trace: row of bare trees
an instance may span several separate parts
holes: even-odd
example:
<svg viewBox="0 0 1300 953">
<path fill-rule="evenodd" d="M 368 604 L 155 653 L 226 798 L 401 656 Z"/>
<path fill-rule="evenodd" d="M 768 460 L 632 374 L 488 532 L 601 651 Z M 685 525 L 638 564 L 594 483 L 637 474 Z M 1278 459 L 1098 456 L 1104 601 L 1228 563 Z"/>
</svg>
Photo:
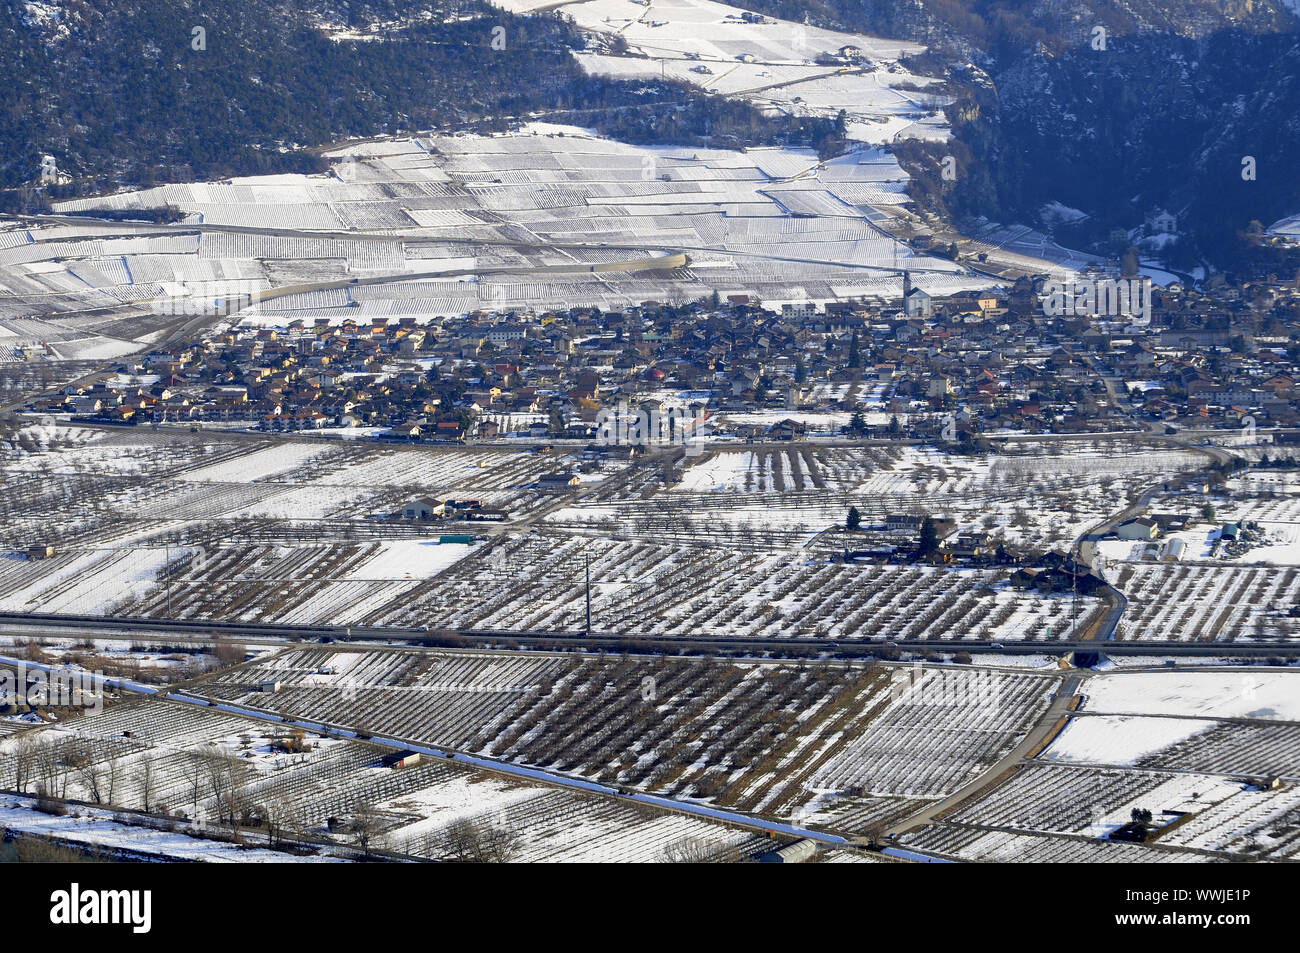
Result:
<svg viewBox="0 0 1300 953">
<path fill-rule="evenodd" d="M 45 802 L 64 801 L 78 793 L 96 805 L 168 813 L 168 807 L 161 799 L 165 771 L 160 766 L 162 757 L 152 750 L 138 751 L 132 746 L 82 736 L 50 732 L 26 732 L 15 737 L 0 758 L 0 785 L 20 794 L 34 794 Z M 257 798 L 251 788 L 254 777 L 246 761 L 231 749 L 213 748 L 189 753 L 175 760 L 187 799 L 189 818 L 208 820 L 207 811 L 212 810 L 211 821 L 236 827 L 254 825 L 264 828 L 269 846 L 280 844 L 292 833 L 303 833 L 307 825 L 289 800 L 275 796 Z"/>
<path fill-rule="evenodd" d="M 256 826 L 265 832 L 267 846 L 275 846 L 308 834 L 309 822 L 291 798 L 269 792 L 260 798 L 255 788 L 256 775 L 236 750 L 217 746 L 187 752 L 163 766 L 163 756 L 130 742 L 47 730 L 20 733 L 0 753 L 0 787 L 37 797 L 43 811 L 64 814 L 68 797 L 82 797 L 100 806 L 166 813 L 169 808 L 159 800 L 164 788 L 175 789 L 178 774 L 190 816 L 201 830 L 211 822 L 236 830 Z M 440 834 L 434 855 L 441 859 L 471 862 L 508 862 L 516 853 L 521 840 L 514 828 L 481 820 L 461 820 Z M 390 817 L 366 801 L 354 805 L 342 830 L 351 845 L 369 859 L 385 846 Z"/>
</svg>

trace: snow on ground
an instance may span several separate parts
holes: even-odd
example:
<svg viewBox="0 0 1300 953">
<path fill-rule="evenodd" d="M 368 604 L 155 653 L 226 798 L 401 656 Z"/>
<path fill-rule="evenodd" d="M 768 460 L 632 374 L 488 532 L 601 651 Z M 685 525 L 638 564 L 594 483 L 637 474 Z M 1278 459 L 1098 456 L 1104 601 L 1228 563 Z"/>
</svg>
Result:
<svg viewBox="0 0 1300 953">
<path fill-rule="evenodd" d="M 437 574 L 465 557 L 473 547 L 463 543 L 439 543 L 435 541 L 404 540 L 382 543 L 380 552 L 342 578 L 346 581 L 428 578 Z"/>
<path fill-rule="evenodd" d="M 0 803 L 0 827 L 35 835 L 65 839 L 110 850 L 127 850 L 176 860 L 225 863 L 340 862 L 338 858 L 310 856 L 304 857 L 257 847 L 243 847 L 222 842 L 199 839 L 180 832 L 156 830 L 119 823 L 113 820 L 114 812 L 90 807 L 73 807 L 67 816 L 56 816 L 37 812 L 32 808 L 36 801 L 31 798 L 11 797 Z"/>
<path fill-rule="evenodd" d="M 66 427 L 54 422 L 24 425 L 16 432 L 15 437 L 30 444 L 34 452 L 46 452 L 52 444 L 83 443 L 102 439 L 103 434 L 95 431 L 77 427 Z"/>
<path fill-rule="evenodd" d="M 775 411 L 741 412 L 722 412 L 718 416 L 734 425 L 753 424 L 769 426 L 788 420 L 807 426 L 815 431 L 836 432 L 849 424 L 853 414 L 846 412 L 804 412 L 779 410 Z M 876 422 L 868 419 L 868 423 Z"/>
<path fill-rule="evenodd" d="M 1139 274 L 1143 277 L 1150 278 L 1154 285 L 1164 287 L 1183 280 L 1176 274 L 1168 271 L 1152 263 L 1144 261 L 1139 265 Z"/>
<path fill-rule="evenodd" d="M 1087 696 L 1086 709 L 1091 712 L 1149 715 L 1173 715 L 1224 718 L 1240 717 L 1264 719 L 1300 720 L 1300 672 L 1175 672 L 1137 672 L 1117 673 L 1089 679 L 1084 690 Z"/>
<path fill-rule="evenodd" d="M 1039 209 L 1040 218 L 1043 224 L 1051 226 L 1063 224 L 1071 224 L 1083 221 L 1089 218 L 1088 214 L 1076 208 L 1070 207 L 1058 201 L 1053 201 L 1044 204 Z"/>
<path fill-rule="evenodd" d="M 208 233 L 201 243 L 168 235 L 115 240 L 114 255 L 102 254 L 103 242 L 60 242 L 19 256 L 24 277 L 60 293 L 93 291 L 137 302 L 149 292 L 129 281 L 130 274 L 154 274 L 151 288 L 200 288 L 206 298 L 358 274 L 425 274 L 422 279 L 272 298 L 240 311 L 240 321 L 278 327 L 307 310 L 332 321 L 462 314 L 481 308 L 597 306 L 612 310 L 649 297 L 673 300 L 699 297 L 701 283 L 721 293 L 752 292 L 770 304 L 828 301 L 859 296 L 895 298 L 901 293 L 897 269 L 907 267 L 917 285 L 936 295 L 986 286 L 987 279 L 889 238 L 878 225 L 906 200 L 907 176 L 887 147 L 900 138 L 943 140 L 950 135 L 941 111 L 949 98 L 928 88 L 935 80 L 909 73 L 899 59 L 924 49 L 917 44 L 837 32 L 756 16 L 711 0 L 595 0 L 557 4 L 544 0 L 497 0 L 513 12 L 558 8 L 597 37 L 592 49 L 576 56 L 592 72 L 651 81 L 670 74 L 725 96 L 744 99 L 770 115 L 846 117 L 850 152 L 822 163 L 810 149 L 775 147 L 742 150 L 630 145 L 600 138 L 588 129 L 532 123 L 506 134 L 437 136 L 345 144 L 330 155 L 339 162 L 331 175 L 249 177 L 218 183 L 182 184 L 58 203 L 60 212 L 176 205 L 189 222 L 266 229 L 266 235 Z M 1048 267 L 1036 254 L 1073 266 L 1081 258 L 1031 230 L 998 228 L 982 239 L 1000 262 L 1010 254 L 1032 271 Z M 637 261 L 678 251 L 690 253 L 691 266 L 666 278 L 632 270 L 594 275 L 583 266 Z M 133 341 L 57 339 L 48 344 L 66 356 L 134 347 Z M 453 199 L 433 210 L 402 196 L 433 185 L 453 189 Z M 365 241 L 278 235 L 276 229 L 370 232 Z M 455 242 L 484 239 L 475 261 L 458 256 Z M 601 35 L 626 41 L 628 56 L 602 50 Z M 519 227 L 536 237 L 534 246 L 517 245 Z M 378 186 L 398 186 L 387 199 L 375 199 Z M 508 256 L 494 249 L 504 238 L 512 246 Z M 550 270 L 561 263 L 576 268 L 571 274 Z M 453 281 L 447 268 L 469 270 Z M 844 61 L 817 64 L 827 53 Z"/>
<path fill-rule="evenodd" d="M 1174 719 L 1154 717 L 1107 716 L 1076 716 L 1041 756 L 1044 760 L 1122 766 L 1132 766 L 1141 758 L 1184 740 L 1215 725 L 1212 720 Z"/>
<path fill-rule="evenodd" d="M 190 481 L 235 482 L 250 482 L 267 479 L 299 468 L 314 458 L 331 450 L 329 446 L 319 443 L 280 443 L 231 458 L 218 463 L 184 473 L 181 478 Z"/>
<path fill-rule="evenodd" d="M 1056 655 L 1042 654 L 1011 654 L 981 653 L 979 657 L 979 664 L 984 668 L 1032 669 L 1058 670 L 1060 657 Z"/>
<path fill-rule="evenodd" d="M 334 513 L 356 505 L 358 501 L 368 497 L 373 493 L 373 488 L 365 485 L 346 487 L 333 484 L 311 482 L 303 485 L 291 485 L 283 491 L 241 507 L 227 511 L 224 515 L 230 518 L 311 519 L 325 518 Z"/>
<path fill-rule="evenodd" d="M 1207 526 L 1163 534 L 1158 539 L 1148 542 L 1119 539 L 1107 539 L 1098 543 L 1096 549 L 1108 562 L 1125 561 L 1138 561 L 1146 559 L 1166 560 L 1169 550 L 1169 544 L 1175 539 L 1183 541 L 1184 546 L 1180 560 L 1205 560 L 1210 558 L 1211 545 L 1218 534 L 1218 526 Z M 1251 552 L 1251 559 L 1255 558 L 1255 552 Z"/>
<path fill-rule="evenodd" d="M 1107 837 L 1120 827 L 1132 821 L 1132 810 L 1137 809 L 1151 810 L 1159 821 L 1166 821 L 1173 814 L 1202 810 L 1231 798 L 1241 791 L 1241 785 L 1222 778 L 1209 775 L 1188 773 L 1173 776 L 1156 787 L 1130 799 L 1123 799 L 1119 804 L 1109 804 L 1103 809 L 1099 804 L 1095 809 L 1090 823 L 1082 827 L 1076 832 L 1092 838 Z"/>
<path fill-rule="evenodd" d="M 16 612 L 38 609 L 42 612 L 102 615 L 129 599 L 137 598 L 153 588 L 167 560 L 166 548 L 149 548 L 92 550 L 56 556 L 55 568 L 36 576 L 28 577 L 24 570 L 34 567 L 44 569 L 45 561 L 31 561 L 19 556 L 10 556 L 0 559 L 0 588 L 9 576 L 32 578 L 30 582 L 6 592 L 0 600 L 0 610 Z M 175 549 L 172 556 L 179 555 L 183 550 Z"/>
<path fill-rule="evenodd" d="M 1259 789 L 1246 785 L 1236 785 L 1227 798 L 1220 797 L 1223 787 L 1216 787 L 1208 801 L 1200 796 L 1182 807 L 1195 815 L 1161 838 L 1162 843 L 1172 846 L 1183 846 L 1195 849 L 1226 850 L 1248 854 L 1258 858 L 1295 858 L 1294 818 L 1300 796 L 1300 789 L 1291 784 L 1275 789 Z"/>
<path fill-rule="evenodd" d="M 1273 565 L 1300 565 L 1300 523 L 1282 523 L 1270 521 L 1260 521 L 1260 526 L 1267 534 L 1268 540 L 1267 544 L 1251 549 L 1240 561 L 1250 563 L 1265 563 Z"/>
<path fill-rule="evenodd" d="M 935 80 L 908 73 L 898 62 L 902 56 L 921 52 L 924 48 L 915 43 L 837 32 L 751 14 L 712 0 L 585 0 L 560 6 L 581 28 L 608 35 L 617 34 L 629 46 L 626 56 L 587 51 L 576 55 L 586 72 L 625 79 L 671 79 L 692 83 L 710 92 L 747 100 L 770 113 L 833 116 L 845 110 L 849 138 L 883 145 L 904 134 L 912 138 L 946 138 L 948 131 L 939 109 L 950 100 L 923 90 Z M 496 5 L 516 13 L 557 6 L 549 0 L 494 0 Z M 853 63 L 816 64 L 823 54 L 838 55 L 846 46 L 860 50 L 860 59 Z"/>
<path fill-rule="evenodd" d="M 1179 558 L 1183 561 L 1215 561 L 1230 565 L 1257 565 L 1300 566 L 1300 483 L 1294 475 L 1285 471 L 1263 469 L 1244 472 L 1228 482 L 1225 493 L 1212 499 L 1217 519 L 1179 532 L 1162 533 L 1157 540 L 1147 543 L 1122 540 L 1104 540 L 1097 548 L 1109 561 L 1164 560 L 1168 557 L 1168 546 L 1174 540 L 1182 540 L 1184 547 Z M 1220 537 L 1222 526 L 1229 522 L 1258 524 L 1264 539 L 1239 556 L 1233 556 L 1222 550 L 1212 557 L 1211 550 Z M 1189 507 L 1186 500 L 1171 496 L 1156 506 L 1157 510 L 1197 510 L 1199 505 Z M 1266 448 L 1254 454 L 1257 460 Z"/>
<path fill-rule="evenodd" d="M 202 270 L 212 295 L 341 276 L 322 272 L 320 263 L 346 261 L 345 273 L 406 273 L 425 268 L 457 239 L 514 242 L 524 222 L 536 245 L 520 248 L 526 261 L 484 244 L 479 267 L 518 265 L 514 274 L 480 275 L 471 280 L 423 279 L 280 297 L 241 310 L 244 323 L 279 327 L 308 310 L 332 321 L 462 314 L 480 308 L 548 308 L 588 304 L 617 309 L 650 296 L 668 300 L 698 298 L 705 270 L 710 289 L 758 294 L 767 304 L 823 302 L 857 294 L 894 299 L 902 292 L 897 267 L 908 267 L 917 285 L 938 295 L 988 284 L 949 260 L 922 254 L 884 234 L 872 219 L 905 199 L 906 176 L 891 153 L 868 145 L 823 163 L 803 148 L 758 148 L 741 151 L 688 147 L 631 145 L 601 138 L 581 128 L 532 124 L 512 133 L 392 140 L 385 144 L 405 152 L 375 157 L 375 145 L 341 147 L 330 158 L 365 171 L 364 185 L 336 175 L 285 177 L 273 184 L 253 184 L 251 180 L 181 185 L 59 203 L 59 211 L 80 212 L 92 208 L 135 209 L 170 202 L 195 219 L 263 228 L 320 229 L 319 209 L 377 216 L 367 229 L 392 228 L 398 219 L 420 240 L 397 241 L 207 234 L 200 246 L 180 252 L 162 239 L 132 239 L 131 267 L 191 281 L 190 271 Z M 420 185 L 442 182 L 458 190 L 455 213 L 471 220 L 415 224 L 402 193 L 383 201 L 363 200 L 357 190 L 378 185 Z M 583 265 L 642 260 L 679 250 L 690 252 L 690 271 L 652 278 L 639 271 L 583 273 Z M 579 268 L 576 273 L 535 272 L 561 263 Z M 64 245 L 50 244 L 50 256 L 69 251 Z M 100 258 L 86 242 L 88 266 Z M 131 286 L 107 285 L 104 291 L 123 293 Z M 283 263 L 297 262 L 290 282 Z M 562 255 L 551 244 L 566 244 Z"/>
<path fill-rule="evenodd" d="M 109 360 L 127 355 L 140 350 L 140 345 L 135 342 L 96 336 L 71 340 L 52 342 L 47 346 L 54 359 L 72 361 L 99 360 Z"/>
<path fill-rule="evenodd" d="M 760 479 L 764 470 L 752 452 L 727 452 L 715 454 L 707 460 L 691 466 L 684 471 L 681 481 L 677 484 L 676 489 L 682 492 L 704 492 L 720 490 L 740 490 L 744 488 L 747 474 L 753 474 Z"/>
<path fill-rule="evenodd" d="M 1220 667 L 1224 664 L 1222 658 L 1211 656 L 1178 656 L 1145 655 L 1141 656 L 1118 656 L 1109 659 L 1104 664 L 1109 666 L 1109 670 L 1126 669 L 1147 669 L 1163 666 L 1171 668 L 1204 667 Z"/>
<path fill-rule="evenodd" d="M 1048 270 L 1055 277 L 1070 277 L 1089 266 L 1102 263 L 1100 259 L 1093 255 L 1064 247 L 1054 242 L 1048 234 L 1025 225 L 1004 225 L 983 219 L 978 221 L 972 236 L 971 252 L 988 254 L 990 260 L 1009 266 L 1029 269 L 1042 268 L 1045 261 L 1053 264 Z"/>
<path fill-rule="evenodd" d="M 386 431 L 390 428 L 377 426 L 375 427 L 330 427 L 318 428 L 313 432 L 321 436 L 332 437 L 339 437 L 345 440 L 370 438 Z"/>
<path fill-rule="evenodd" d="M 462 820 L 474 820 L 480 817 L 538 797 L 546 793 L 546 789 L 481 774 L 458 774 L 416 791 L 405 794 L 377 805 L 380 810 L 416 814 L 421 819 L 401 829 L 403 838 L 411 838 Z"/>
<path fill-rule="evenodd" d="M 1293 215 L 1278 221 L 1269 227 L 1268 234 L 1284 236 L 1300 242 L 1300 213 Z M 1300 15 L 1300 0 L 1285 0 L 1298 15 Z"/>
</svg>

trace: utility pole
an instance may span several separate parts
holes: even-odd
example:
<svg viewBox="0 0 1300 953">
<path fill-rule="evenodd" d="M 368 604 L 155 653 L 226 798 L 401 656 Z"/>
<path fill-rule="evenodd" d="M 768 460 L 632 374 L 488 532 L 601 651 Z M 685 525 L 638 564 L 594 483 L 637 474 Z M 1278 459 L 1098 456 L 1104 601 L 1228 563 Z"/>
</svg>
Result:
<svg viewBox="0 0 1300 953">
<path fill-rule="evenodd" d="M 585 603 L 586 607 L 585 624 L 586 637 L 591 638 L 591 601 L 590 578 L 590 562 L 589 555 L 584 553 L 585 579 L 585 586 L 586 594 Z"/>
<path fill-rule="evenodd" d="M 1076 548 L 1076 555 L 1073 561 L 1072 574 L 1072 615 L 1070 635 L 1071 639 L 1077 639 L 1078 593 L 1078 581 L 1079 559 L 1081 555 L 1081 541 Z"/>
</svg>

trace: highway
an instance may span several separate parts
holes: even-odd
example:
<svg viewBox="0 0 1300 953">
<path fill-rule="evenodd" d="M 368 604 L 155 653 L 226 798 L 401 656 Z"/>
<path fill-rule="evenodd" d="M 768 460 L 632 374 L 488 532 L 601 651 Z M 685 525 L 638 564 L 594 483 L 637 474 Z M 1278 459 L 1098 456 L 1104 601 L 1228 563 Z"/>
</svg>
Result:
<svg viewBox="0 0 1300 953">
<path fill-rule="evenodd" d="M 1213 657 L 1251 659 L 1300 656 L 1300 642 L 1179 642 L 1164 640 L 1093 641 L 1089 640 L 996 642 L 977 640 L 843 640 L 836 642 L 816 638 L 752 639 L 730 637 L 645 635 L 634 632 L 593 632 L 590 638 L 580 631 L 452 629 L 430 625 L 429 629 L 362 626 L 312 626 L 177 619 L 17 613 L 0 613 L 0 631 L 24 636 L 73 637 L 115 632 L 136 634 L 144 638 L 197 642 L 225 639 L 282 642 L 327 640 L 340 643 L 421 644 L 435 649 L 441 643 L 457 649 L 478 645 L 485 648 L 504 643 L 548 649 L 571 647 L 575 649 L 599 648 L 635 651 L 699 651 L 750 654 L 769 652 L 814 651 L 837 657 L 877 655 L 895 648 L 905 652 L 935 651 L 1001 655 L 1061 655 L 1078 652 L 1123 656 Z"/>
</svg>

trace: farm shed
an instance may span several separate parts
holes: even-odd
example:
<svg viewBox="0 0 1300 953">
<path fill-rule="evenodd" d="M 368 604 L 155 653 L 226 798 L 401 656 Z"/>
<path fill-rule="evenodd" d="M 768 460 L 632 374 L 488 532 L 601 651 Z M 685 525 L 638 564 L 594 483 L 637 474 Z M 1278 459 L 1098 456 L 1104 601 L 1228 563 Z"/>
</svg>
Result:
<svg viewBox="0 0 1300 953">
<path fill-rule="evenodd" d="M 509 518 L 509 513 L 503 510 L 492 508 L 484 508 L 480 509 L 467 511 L 461 514 L 460 518 L 465 521 L 506 522 Z"/>
<path fill-rule="evenodd" d="M 1036 585 L 1043 571 L 1041 569 L 1026 567 L 1019 568 L 1010 576 L 1009 581 L 1012 585 L 1017 587 L 1026 588 Z"/>
<path fill-rule="evenodd" d="M 546 473 L 539 478 L 539 487 L 544 490 L 553 489 L 566 489 L 578 486 L 581 481 L 577 475 L 570 472 Z"/>
<path fill-rule="evenodd" d="M 384 766 L 394 769 L 399 769 L 413 766 L 419 763 L 420 759 L 420 753 L 413 751 L 405 750 L 385 755 L 381 760 Z"/>
<path fill-rule="evenodd" d="M 816 856 L 818 849 L 816 842 L 808 839 L 801 839 L 782 847 L 759 855 L 756 860 L 763 863 L 800 863 L 812 861 Z"/>
</svg>

